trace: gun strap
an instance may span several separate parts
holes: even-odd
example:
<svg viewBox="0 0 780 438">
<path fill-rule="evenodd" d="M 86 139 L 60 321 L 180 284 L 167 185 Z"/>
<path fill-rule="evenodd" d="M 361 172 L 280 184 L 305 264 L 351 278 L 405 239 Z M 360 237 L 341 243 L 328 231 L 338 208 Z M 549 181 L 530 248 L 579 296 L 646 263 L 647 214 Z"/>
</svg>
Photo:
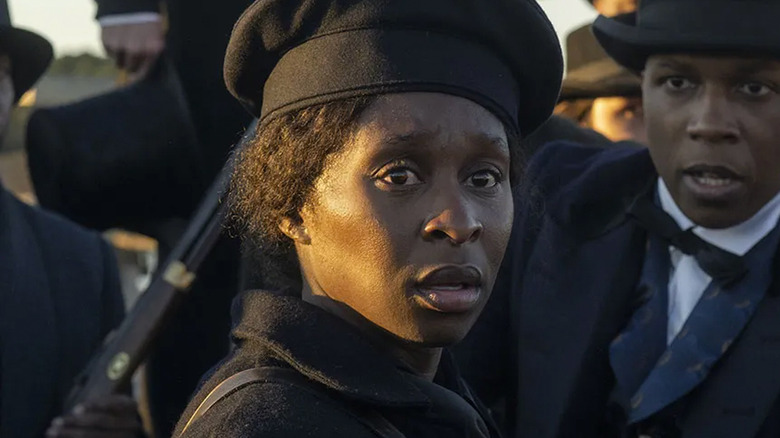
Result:
<svg viewBox="0 0 780 438">
<path fill-rule="evenodd" d="M 267 382 L 278 382 L 291 383 L 308 390 L 318 396 L 328 398 L 344 405 L 343 407 L 353 413 L 363 424 L 369 428 L 380 438 L 406 438 L 403 434 L 381 414 L 375 410 L 364 407 L 337 401 L 324 393 L 317 383 L 312 381 L 293 369 L 277 367 L 260 367 L 244 370 L 229 377 L 216 386 L 201 403 L 183 428 L 180 437 L 184 434 L 191 424 L 201 417 L 213 406 L 228 395 L 249 384 Z"/>
</svg>

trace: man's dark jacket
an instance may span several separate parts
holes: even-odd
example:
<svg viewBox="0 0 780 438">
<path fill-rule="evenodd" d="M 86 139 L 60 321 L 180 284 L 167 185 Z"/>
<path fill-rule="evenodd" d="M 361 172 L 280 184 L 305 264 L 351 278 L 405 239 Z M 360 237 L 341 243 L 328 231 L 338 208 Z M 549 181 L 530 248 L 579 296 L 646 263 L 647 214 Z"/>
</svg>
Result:
<svg viewBox="0 0 780 438">
<path fill-rule="evenodd" d="M 166 51 L 178 73 L 194 124 L 204 166 L 213 178 L 222 168 L 231 149 L 252 118 L 227 91 L 223 79 L 223 63 L 225 52 L 234 23 L 253 0 L 97 0 L 97 17 L 140 12 L 159 12 L 163 6 L 167 14 L 168 27 Z M 237 239 L 222 237 L 201 268 L 191 293 L 161 336 L 160 342 L 148 361 L 143 385 L 148 395 L 148 406 L 141 407 L 150 411 L 156 435 L 168 436 L 203 373 L 227 353 L 229 344 L 230 318 L 230 303 L 239 289 L 240 250 Z M 179 235 L 161 236 L 167 242 L 175 242 Z M 164 259 L 168 248 L 162 247 L 161 252 Z"/>
<path fill-rule="evenodd" d="M 124 311 L 116 263 L 110 248 L 97 233 L 87 231 L 57 216 L 21 203 L 0 186 L 0 438 L 30 438 L 42 436 L 52 419 L 61 413 L 62 403 L 79 372 L 83 369 L 108 332 L 120 323 Z"/>
<path fill-rule="evenodd" d="M 610 342 L 623 330 L 638 301 L 635 291 L 643 263 L 648 235 L 625 217 L 625 210 L 635 198 L 658 179 L 647 150 L 630 148 L 598 149 L 557 142 L 542 149 L 529 166 L 527 184 L 518 193 L 515 229 L 498 281 L 486 310 L 460 351 L 464 375 L 487 404 L 504 402 L 511 436 L 536 437 L 612 437 L 615 424 L 607 419 L 608 401 L 615 382 L 608 358 Z M 780 437 L 780 408 L 774 406 L 780 392 L 780 268 L 772 286 L 753 317 L 727 353 L 723 355 L 704 382 L 684 399 L 685 407 L 678 423 L 684 437 Z"/>
<path fill-rule="evenodd" d="M 488 418 L 488 413 L 471 395 L 461 378 L 449 353 L 445 351 L 434 384 L 403 370 L 396 361 L 372 345 L 356 328 L 337 317 L 296 297 L 275 295 L 267 292 L 254 291 L 246 294 L 242 302 L 236 302 L 237 326 L 233 333 L 236 349 L 207 379 L 191 402 L 173 436 L 180 437 L 263 438 L 267 437 L 378 438 L 361 413 L 366 410 L 380 414 L 408 438 L 458 438 L 497 437 L 497 431 Z M 191 425 L 184 435 L 180 435 L 183 427 L 209 392 L 231 375 L 254 367 L 276 367 L 293 371 L 298 380 L 283 375 L 280 379 L 253 383 L 231 392 Z"/>
</svg>

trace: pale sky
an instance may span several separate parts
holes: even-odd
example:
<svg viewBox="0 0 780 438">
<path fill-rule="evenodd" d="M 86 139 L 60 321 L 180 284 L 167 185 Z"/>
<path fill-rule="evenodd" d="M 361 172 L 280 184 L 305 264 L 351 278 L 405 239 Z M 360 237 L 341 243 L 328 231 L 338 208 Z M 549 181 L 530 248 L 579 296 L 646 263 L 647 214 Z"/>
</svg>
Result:
<svg viewBox="0 0 780 438">
<path fill-rule="evenodd" d="M 94 20 L 95 10 L 94 0 L 8 0 L 12 16 L 16 26 L 33 30 L 47 37 L 54 44 L 56 55 L 75 54 L 86 52 L 102 55 L 103 51 L 99 41 L 99 29 Z M 540 0 L 540 4 L 549 16 L 562 40 L 570 30 L 595 18 L 595 14 L 585 0 Z"/>
</svg>

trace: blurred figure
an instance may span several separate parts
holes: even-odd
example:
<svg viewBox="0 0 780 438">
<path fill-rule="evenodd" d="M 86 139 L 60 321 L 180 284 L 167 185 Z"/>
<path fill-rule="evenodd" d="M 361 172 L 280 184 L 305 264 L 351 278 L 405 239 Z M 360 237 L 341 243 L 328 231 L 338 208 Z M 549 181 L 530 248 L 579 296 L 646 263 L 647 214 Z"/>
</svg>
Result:
<svg viewBox="0 0 780 438">
<path fill-rule="evenodd" d="M 40 437 L 93 436 L 97 433 L 118 437 L 137 437 L 141 430 L 134 401 L 125 395 L 113 396 L 76 409 L 73 413 L 52 421 L 52 417 L 59 411 L 74 379 L 111 329 L 123 318 L 123 304 L 116 264 L 112 251 L 97 233 L 87 231 L 55 215 L 21 203 L 0 185 L 0 438 Z M 46 70 L 52 58 L 52 48 L 46 40 L 35 34 L 12 27 L 7 5 L 4 0 L 0 5 L 0 141 L 6 132 L 12 107 Z"/>
<path fill-rule="evenodd" d="M 102 39 L 107 53 L 115 59 L 118 66 L 126 69 L 131 80 L 138 80 L 149 72 L 162 52 L 170 58 L 179 76 L 195 129 L 202 163 L 208 176 L 213 179 L 222 167 L 232 146 L 249 122 L 250 117 L 225 89 L 222 71 L 224 55 L 233 24 L 252 0 L 96 0 L 98 19 L 102 29 Z M 228 352 L 230 323 L 230 304 L 239 287 L 240 250 L 238 240 L 223 238 L 203 265 L 189 297 L 163 335 L 160 344 L 147 363 L 145 387 L 148 395 L 149 409 L 157 437 L 169 435 L 203 373 Z M 174 243 L 179 234 L 172 232 L 161 240 Z M 167 248 L 161 246 L 162 259 Z"/>
<path fill-rule="evenodd" d="M 555 113 L 568 118 L 603 135 L 613 142 L 631 140 L 641 143 L 647 142 L 642 108 L 641 85 L 639 76 L 616 64 L 601 48 L 592 33 L 591 26 L 587 25 L 572 32 L 567 38 L 567 73 L 563 83 L 560 100 Z"/>
<path fill-rule="evenodd" d="M 608 17 L 612 17 L 617 15 L 634 12 L 637 8 L 638 0 L 588 0 L 599 13 Z"/>
</svg>

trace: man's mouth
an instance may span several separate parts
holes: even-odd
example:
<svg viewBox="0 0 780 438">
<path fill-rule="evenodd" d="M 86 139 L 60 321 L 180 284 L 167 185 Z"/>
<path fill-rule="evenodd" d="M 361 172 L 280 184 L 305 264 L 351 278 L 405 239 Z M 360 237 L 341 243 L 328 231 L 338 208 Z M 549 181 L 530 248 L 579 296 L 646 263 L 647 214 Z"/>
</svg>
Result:
<svg viewBox="0 0 780 438">
<path fill-rule="evenodd" d="M 729 184 L 734 181 L 734 178 L 727 176 L 722 176 L 717 174 L 711 173 L 703 173 L 701 174 L 693 174 L 691 175 L 698 184 L 710 186 L 724 186 Z"/>
<path fill-rule="evenodd" d="M 708 165 L 700 164 L 688 168 L 684 170 L 684 179 L 689 190 L 696 196 L 703 199 L 712 200 L 725 200 L 737 194 L 743 185 L 745 178 L 735 171 L 727 167 L 718 165 Z"/>
</svg>

